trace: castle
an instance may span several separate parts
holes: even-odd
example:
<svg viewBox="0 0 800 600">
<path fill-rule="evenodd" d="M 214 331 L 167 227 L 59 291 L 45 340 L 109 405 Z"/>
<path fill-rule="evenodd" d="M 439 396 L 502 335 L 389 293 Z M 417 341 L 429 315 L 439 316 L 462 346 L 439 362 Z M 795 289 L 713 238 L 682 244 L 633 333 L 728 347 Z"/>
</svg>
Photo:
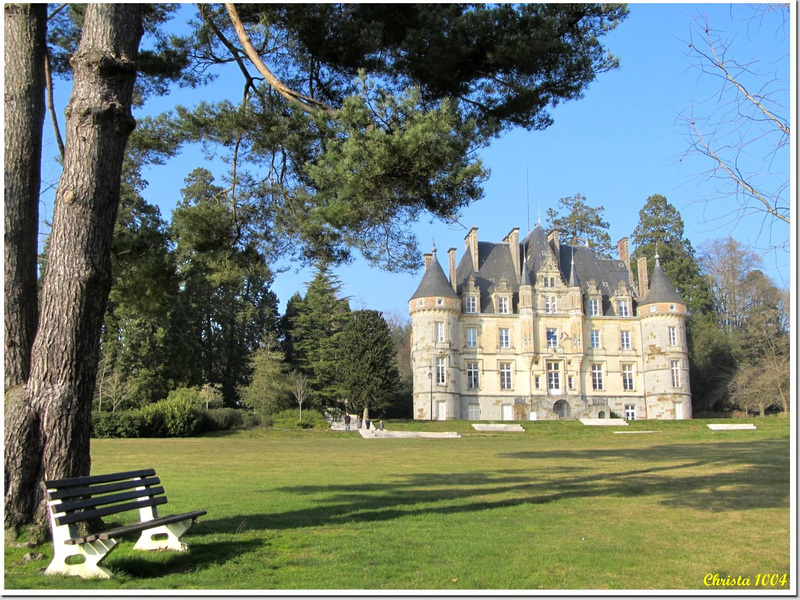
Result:
<svg viewBox="0 0 800 600">
<path fill-rule="evenodd" d="M 518 227 L 512 230 L 501 243 L 479 242 L 477 227 L 466 235 L 466 251 L 456 267 L 456 248 L 449 249 L 449 277 L 444 273 L 435 252 L 425 255 L 425 274 L 408 304 L 413 324 L 412 343 L 414 419 L 525 420 L 570 418 L 687 419 L 692 415 L 685 322 L 687 306 L 667 278 L 656 254 L 654 271 L 649 275 L 645 256 L 638 260 L 639 287 L 633 283 L 627 237 L 618 242 L 619 259 L 599 259 L 589 247 L 560 244 L 557 230 L 547 234 L 538 224 L 520 243 Z"/>
</svg>

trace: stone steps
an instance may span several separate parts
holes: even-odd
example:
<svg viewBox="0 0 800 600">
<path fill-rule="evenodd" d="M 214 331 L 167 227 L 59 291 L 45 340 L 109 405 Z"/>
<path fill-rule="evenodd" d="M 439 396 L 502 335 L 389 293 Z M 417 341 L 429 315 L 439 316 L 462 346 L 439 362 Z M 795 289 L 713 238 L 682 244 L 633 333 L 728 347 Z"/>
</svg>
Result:
<svg viewBox="0 0 800 600">
<path fill-rule="evenodd" d="M 459 434 L 455 432 L 425 432 L 403 431 L 394 431 L 369 429 L 369 430 L 363 428 L 358 430 L 362 437 L 367 439 L 388 438 L 460 438 Z"/>
<path fill-rule="evenodd" d="M 523 432 L 526 430 L 521 425 L 517 424 L 472 424 L 473 428 L 478 431 L 501 432 Z"/>
<path fill-rule="evenodd" d="M 628 422 L 623 419 L 615 418 L 604 419 L 588 418 L 581 418 L 580 421 L 583 425 L 588 426 L 628 426 Z"/>
</svg>

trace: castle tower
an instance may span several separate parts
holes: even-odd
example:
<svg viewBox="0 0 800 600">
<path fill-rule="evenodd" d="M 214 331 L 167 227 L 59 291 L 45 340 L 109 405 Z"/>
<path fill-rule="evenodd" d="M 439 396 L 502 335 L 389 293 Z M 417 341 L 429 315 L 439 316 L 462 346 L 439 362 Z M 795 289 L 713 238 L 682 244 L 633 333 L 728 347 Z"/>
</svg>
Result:
<svg viewBox="0 0 800 600">
<path fill-rule="evenodd" d="M 692 418 L 691 394 L 689 380 L 688 348 L 686 336 L 686 305 L 662 269 L 658 255 L 656 255 L 654 269 L 649 281 L 649 289 L 638 304 L 637 314 L 640 318 L 644 368 L 643 379 L 646 419 L 688 419 Z"/>
<path fill-rule="evenodd" d="M 426 255 L 426 269 L 419 286 L 409 301 L 409 309 L 413 330 L 411 344 L 413 379 L 414 418 L 423 420 L 436 419 L 460 419 L 459 384 L 457 357 L 458 349 L 457 342 L 460 338 L 459 316 L 461 312 L 460 300 L 438 261 L 434 247 L 432 255 Z"/>
</svg>

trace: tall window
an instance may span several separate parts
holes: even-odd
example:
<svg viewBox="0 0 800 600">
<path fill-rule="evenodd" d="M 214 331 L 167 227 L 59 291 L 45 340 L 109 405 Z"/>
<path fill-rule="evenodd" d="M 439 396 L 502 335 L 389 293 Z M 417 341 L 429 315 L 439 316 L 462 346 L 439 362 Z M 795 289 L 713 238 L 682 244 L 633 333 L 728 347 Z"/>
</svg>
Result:
<svg viewBox="0 0 800 600">
<path fill-rule="evenodd" d="M 545 312 L 548 314 L 555 314 L 557 311 L 557 297 L 553 296 L 546 296 L 545 299 Z"/>
<path fill-rule="evenodd" d="M 435 338 L 436 342 L 445 342 L 444 323 L 442 322 L 438 322 L 438 320 L 435 324 Z"/>
<path fill-rule="evenodd" d="M 631 344 L 630 331 L 620 331 L 620 346 L 622 350 L 631 350 Z"/>
<path fill-rule="evenodd" d="M 553 328 L 547 328 L 546 330 L 547 348 L 558 348 L 558 340 L 557 329 Z"/>
<path fill-rule="evenodd" d="M 499 328 L 499 342 L 500 348 L 510 348 L 510 330 L 507 328 Z"/>
<path fill-rule="evenodd" d="M 677 388 L 681 387 L 680 368 L 680 360 L 670 360 L 671 367 L 671 371 L 672 387 Z"/>
<path fill-rule="evenodd" d="M 561 388 L 560 383 L 560 371 L 558 362 L 547 362 L 547 375 L 548 391 L 560 391 Z"/>
<path fill-rule="evenodd" d="M 604 388 L 603 370 L 602 365 L 598 364 L 593 364 L 591 368 L 592 374 L 592 386 L 593 390 L 603 390 Z"/>
<path fill-rule="evenodd" d="M 479 389 L 479 364 L 475 362 L 467 363 L 467 389 Z"/>
<path fill-rule="evenodd" d="M 633 404 L 625 404 L 624 407 L 625 420 L 636 420 L 636 406 Z"/>
<path fill-rule="evenodd" d="M 498 312 L 501 314 L 510 314 L 510 305 L 509 298 L 505 297 L 499 297 L 498 300 Z"/>
<path fill-rule="evenodd" d="M 500 386 L 502 390 L 512 390 L 512 363 L 500 363 Z"/>
<path fill-rule="evenodd" d="M 678 346 L 677 337 L 677 329 L 673 326 L 668 326 L 668 338 L 670 346 Z"/>
<path fill-rule="evenodd" d="M 480 404 L 468 404 L 468 420 L 480 420 Z"/>
<path fill-rule="evenodd" d="M 601 347 L 600 338 L 600 330 L 592 330 L 590 334 L 590 347 L 593 349 L 598 349 Z"/>
<path fill-rule="evenodd" d="M 469 327 L 467 330 L 467 335 L 466 344 L 468 348 L 476 348 L 477 346 L 478 332 L 477 328 Z"/>
<path fill-rule="evenodd" d="M 436 357 L 436 380 L 438 385 L 445 385 L 446 381 L 446 359 L 443 357 Z"/>
<path fill-rule="evenodd" d="M 618 315 L 622 317 L 626 317 L 630 316 L 629 305 L 628 300 L 620 300 L 618 303 Z"/>
<path fill-rule="evenodd" d="M 465 298 L 465 313 L 477 313 L 477 298 L 473 296 L 469 296 Z"/>
<path fill-rule="evenodd" d="M 633 391 L 635 388 L 634 372 L 634 368 L 632 364 L 622 364 L 622 371 L 623 389 L 626 391 Z"/>
<path fill-rule="evenodd" d="M 599 299 L 589 299 L 588 303 L 589 307 L 589 316 L 599 316 Z"/>
</svg>

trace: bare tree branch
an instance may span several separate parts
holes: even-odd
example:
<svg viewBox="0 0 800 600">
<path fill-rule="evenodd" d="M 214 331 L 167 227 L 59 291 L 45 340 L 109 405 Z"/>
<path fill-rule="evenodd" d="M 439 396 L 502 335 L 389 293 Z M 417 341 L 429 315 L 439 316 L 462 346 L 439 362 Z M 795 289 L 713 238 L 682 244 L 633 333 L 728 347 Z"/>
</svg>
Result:
<svg viewBox="0 0 800 600">
<path fill-rule="evenodd" d="M 788 117 L 789 39 L 777 40 L 778 57 L 772 57 L 762 53 L 754 57 L 734 56 L 734 52 L 742 53 L 741 45 L 734 46 L 734 39 L 725 39 L 721 32 L 713 29 L 707 16 L 695 18 L 687 42 L 689 63 L 701 73 L 698 82 L 702 89 L 712 85 L 706 98 L 695 103 L 678 117 L 678 123 L 684 130 L 688 145 L 682 161 L 693 154 L 710 159 L 713 166 L 697 177 L 716 181 L 720 202 L 725 202 L 730 209 L 725 215 L 710 219 L 736 224 L 744 218 L 763 214 L 762 226 L 753 228 L 756 239 L 769 234 L 768 245 L 773 248 L 788 247 L 788 236 L 782 226 L 791 221 L 791 205 L 788 193 L 791 173 L 789 151 L 791 132 Z M 748 20 L 756 23 L 757 28 L 748 34 L 766 36 L 771 43 L 776 37 L 776 32 L 767 28 L 767 24 L 778 22 L 778 29 L 785 29 L 788 16 L 787 8 L 775 7 L 769 20 L 765 11 L 757 6 L 748 8 Z M 707 195 L 702 201 L 710 202 Z"/>
</svg>

